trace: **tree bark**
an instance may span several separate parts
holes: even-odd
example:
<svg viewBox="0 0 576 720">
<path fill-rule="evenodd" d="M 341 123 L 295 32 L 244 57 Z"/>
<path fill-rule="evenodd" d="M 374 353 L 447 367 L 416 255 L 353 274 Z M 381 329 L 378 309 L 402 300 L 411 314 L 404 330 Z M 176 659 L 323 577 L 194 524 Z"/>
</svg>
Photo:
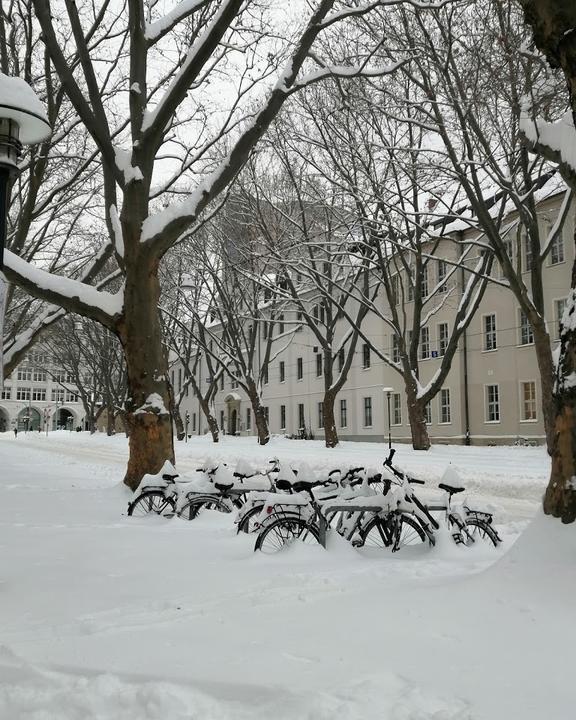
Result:
<svg viewBox="0 0 576 720">
<path fill-rule="evenodd" d="M 205 398 L 200 395 L 198 395 L 199 400 L 201 408 L 206 418 L 211 435 L 214 443 L 219 443 L 219 435 L 220 431 L 216 419 L 212 413 L 209 402 Z"/>
<path fill-rule="evenodd" d="M 125 354 L 127 369 L 128 398 L 126 406 L 130 431 L 129 438 L 130 451 L 128 465 L 124 483 L 135 491 L 145 473 L 158 473 L 166 460 L 174 463 L 174 450 L 170 406 L 170 396 L 168 382 L 168 363 L 162 340 L 162 331 L 158 308 L 160 292 L 158 276 L 158 261 L 154 258 L 148 259 L 145 252 L 141 252 L 138 259 L 127 264 L 124 313 L 118 332 Z"/>
<path fill-rule="evenodd" d="M 334 404 L 335 406 L 336 395 L 330 392 L 325 392 L 323 400 L 323 420 L 324 426 L 325 444 L 327 448 L 332 448 L 338 446 L 339 440 L 335 421 Z"/>
<path fill-rule="evenodd" d="M 531 322 L 534 335 L 534 346 L 540 375 L 541 393 L 541 404 L 543 416 L 543 420 L 546 437 L 546 443 L 549 454 L 553 454 L 555 434 L 555 408 L 553 396 L 554 384 L 554 365 L 549 335 L 544 320 L 540 319 L 536 322 Z"/>
<path fill-rule="evenodd" d="M 254 414 L 254 420 L 257 431 L 258 445 L 266 445 L 270 439 L 269 430 L 264 409 L 260 401 L 260 397 L 256 385 L 253 380 L 247 379 L 246 382 L 247 392 Z"/>
<path fill-rule="evenodd" d="M 417 399 L 415 389 L 407 388 L 407 402 L 409 421 L 411 430 L 413 450 L 428 450 L 431 445 L 427 429 L 425 417 L 425 403 Z"/>
</svg>

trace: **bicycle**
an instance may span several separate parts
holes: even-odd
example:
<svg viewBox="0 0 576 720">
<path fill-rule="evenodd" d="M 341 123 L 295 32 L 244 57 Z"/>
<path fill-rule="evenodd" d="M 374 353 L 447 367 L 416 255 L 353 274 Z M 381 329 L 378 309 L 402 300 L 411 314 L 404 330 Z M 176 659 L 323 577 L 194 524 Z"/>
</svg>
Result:
<svg viewBox="0 0 576 720">
<path fill-rule="evenodd" d="M 502 540 L 492 525 L 493 519 L 490 513 L 472 509 L 463 504 L 461 511 L 452 508 L 452 496 L 464 492 L 465 488 L 439 483 L 438 487 L 445 492 L 444 501 L 439 504 L 425 504 L 416 495 L 412 485 L 425 485 L 424 481 L 412 477 L 394 467 L 391 462 L 395 452 L 393 448 L 383 465 L 396 477 L 398 490 L 388 503 L 388 509 L 371 519 L 361 530 L 363 544 L 379 547 L 390 547 L 394 553 L 402 547 L 428 541 L 431 547 L 436 543 L 435 533 L 440 529 L 440 523 L 432 513 L 438 513 L 442 516 L 455 544 L 469 546 L 479 541 L 489 541 L 495 548 Z"/>
<path fill-rule="evenodd" d="M 140 486 L 140 494 L 129 503 L 127 512 L 128 516 L 140 517 L 151 513 L 170 518 L 175 515 L 178 492 L 176 480 L 179 475 L 170 463 L 166 463 L 158 475 L 145 475 Z M 153 480 L 157 480 L 159 475 L 164 483 L 158 482 L 154 484 Z"/>
<path fill-rule="evenodd" d="M 258 477 L 267 478 L 268 489 L 273 486 L 273 476 L 278 470 L 278 462 L 276 458 L 269 461 L 271 467 L 264 471 L 244 472 L 238 471 L 222 473 L 218 473 L 219 466 L 215 467 L 211 472 L 207 473 L 211 479 L 213 487 L 203 491 L 193 490 L 184 495 L 184 501 L 176 506 L 176 512 L 180 518 L 188 520 L 195 519 L 202 510 L 216 510 L 220 512 L 229 513 L 236 509 L 241 509 L 244 505 L 248 494 L 257 488 L 244 486 L 245 481 Z"/>
</svg>

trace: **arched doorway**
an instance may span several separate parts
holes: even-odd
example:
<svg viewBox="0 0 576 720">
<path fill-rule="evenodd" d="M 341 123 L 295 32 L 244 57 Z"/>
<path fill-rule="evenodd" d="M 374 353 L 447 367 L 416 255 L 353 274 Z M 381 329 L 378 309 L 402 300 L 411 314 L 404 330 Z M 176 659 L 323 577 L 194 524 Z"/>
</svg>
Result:
<svg viewBox="0 0 576 720">
<path fill-rule="evenodd" d="M 66 408 L 59 408 L 57 412 L 54 417 L 54 421 L 55 429 L 59 429 L 70 430 L 74 429 L 75 423 L 75 417 L 73 412 Z"/>
<path fill-rule="evenodd" d="M 232 435 L 239 434 L 240 428 L 239 418 L 240 416 L 240 408 L 241 396 L 234 392 L 230 392 L 224 399 L 227 409 L 227 434 Z"/>
<path fill-rule="evenodd" d="M 5 432 L 10 429 L 9 416 L 7 412 L 2 408 L 0 408 L 0 432 Z"/>
<path fill-rule="evenodd" d="M 26 407 L 19 412 L 17 420 L 18 431 L 39 431 L 41 424 L 41 416 L 39 411 L 35 408 L 30 407 Z"/>
</svg>

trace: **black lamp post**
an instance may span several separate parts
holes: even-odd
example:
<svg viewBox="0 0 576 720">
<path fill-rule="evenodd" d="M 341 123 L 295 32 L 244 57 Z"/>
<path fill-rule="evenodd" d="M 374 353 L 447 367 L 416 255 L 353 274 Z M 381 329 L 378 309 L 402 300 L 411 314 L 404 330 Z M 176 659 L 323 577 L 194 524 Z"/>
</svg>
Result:
<svg viewBox="0 0 576 720">
<path fill-rule="evenodd" d="M 50 126 L 41 103 L 30 86 L 20 78 L 10 77 L 0 73 L 0 271 L 3 266 L 3 257 L 6 238 L 7 215 L 9 203 L 11 186 L 18 173 L 18 164 L 23 144 L 36 144 L 48 138 L 51 132 Z"/>
<path fill-rule="evenodd" d="M 391 387 L 384 387 L 382 391 L 386 393 L 387 399 L 387 404 L 388 426 L 388 439 L 389 449 L 391 449 L 391 409 L 390 404 L 391 394 L 395 389 Z"/>
</svg>

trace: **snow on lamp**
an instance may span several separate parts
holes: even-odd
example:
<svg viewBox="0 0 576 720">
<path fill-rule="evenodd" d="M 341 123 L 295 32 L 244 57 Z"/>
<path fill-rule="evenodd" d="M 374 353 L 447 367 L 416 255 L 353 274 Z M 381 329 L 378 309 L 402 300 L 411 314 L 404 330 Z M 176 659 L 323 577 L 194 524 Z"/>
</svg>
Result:
<svg viewBox="0 0 576 720">
<path fill-rule="evenodd" d="M 50 136 L 51 130 L 43 105 L 29 85 L 20 78 L 12 77 L 0 73 L 0 271 L 3 266 L 3 252 L 6 235 L 7 213 L 11 184 L 18 173 L 18 163 L 23 145 L 42 142 Z"/>
<path fill-rule="evenodd" d="M 44 141 L 51 135 L 51 129 L 43 105 L 29 85 L 21 79 L 0 73 L 0 339 L 2 338 L 6 284 L 2 273 L 8 209 L 10 196 L 11 184 L 18 173 L 18 164 L 23 144 L 34 144 Z M 2 344 L 0 341 L 0 389 L 3 382 L 3 371 Z"/>
</svg>

